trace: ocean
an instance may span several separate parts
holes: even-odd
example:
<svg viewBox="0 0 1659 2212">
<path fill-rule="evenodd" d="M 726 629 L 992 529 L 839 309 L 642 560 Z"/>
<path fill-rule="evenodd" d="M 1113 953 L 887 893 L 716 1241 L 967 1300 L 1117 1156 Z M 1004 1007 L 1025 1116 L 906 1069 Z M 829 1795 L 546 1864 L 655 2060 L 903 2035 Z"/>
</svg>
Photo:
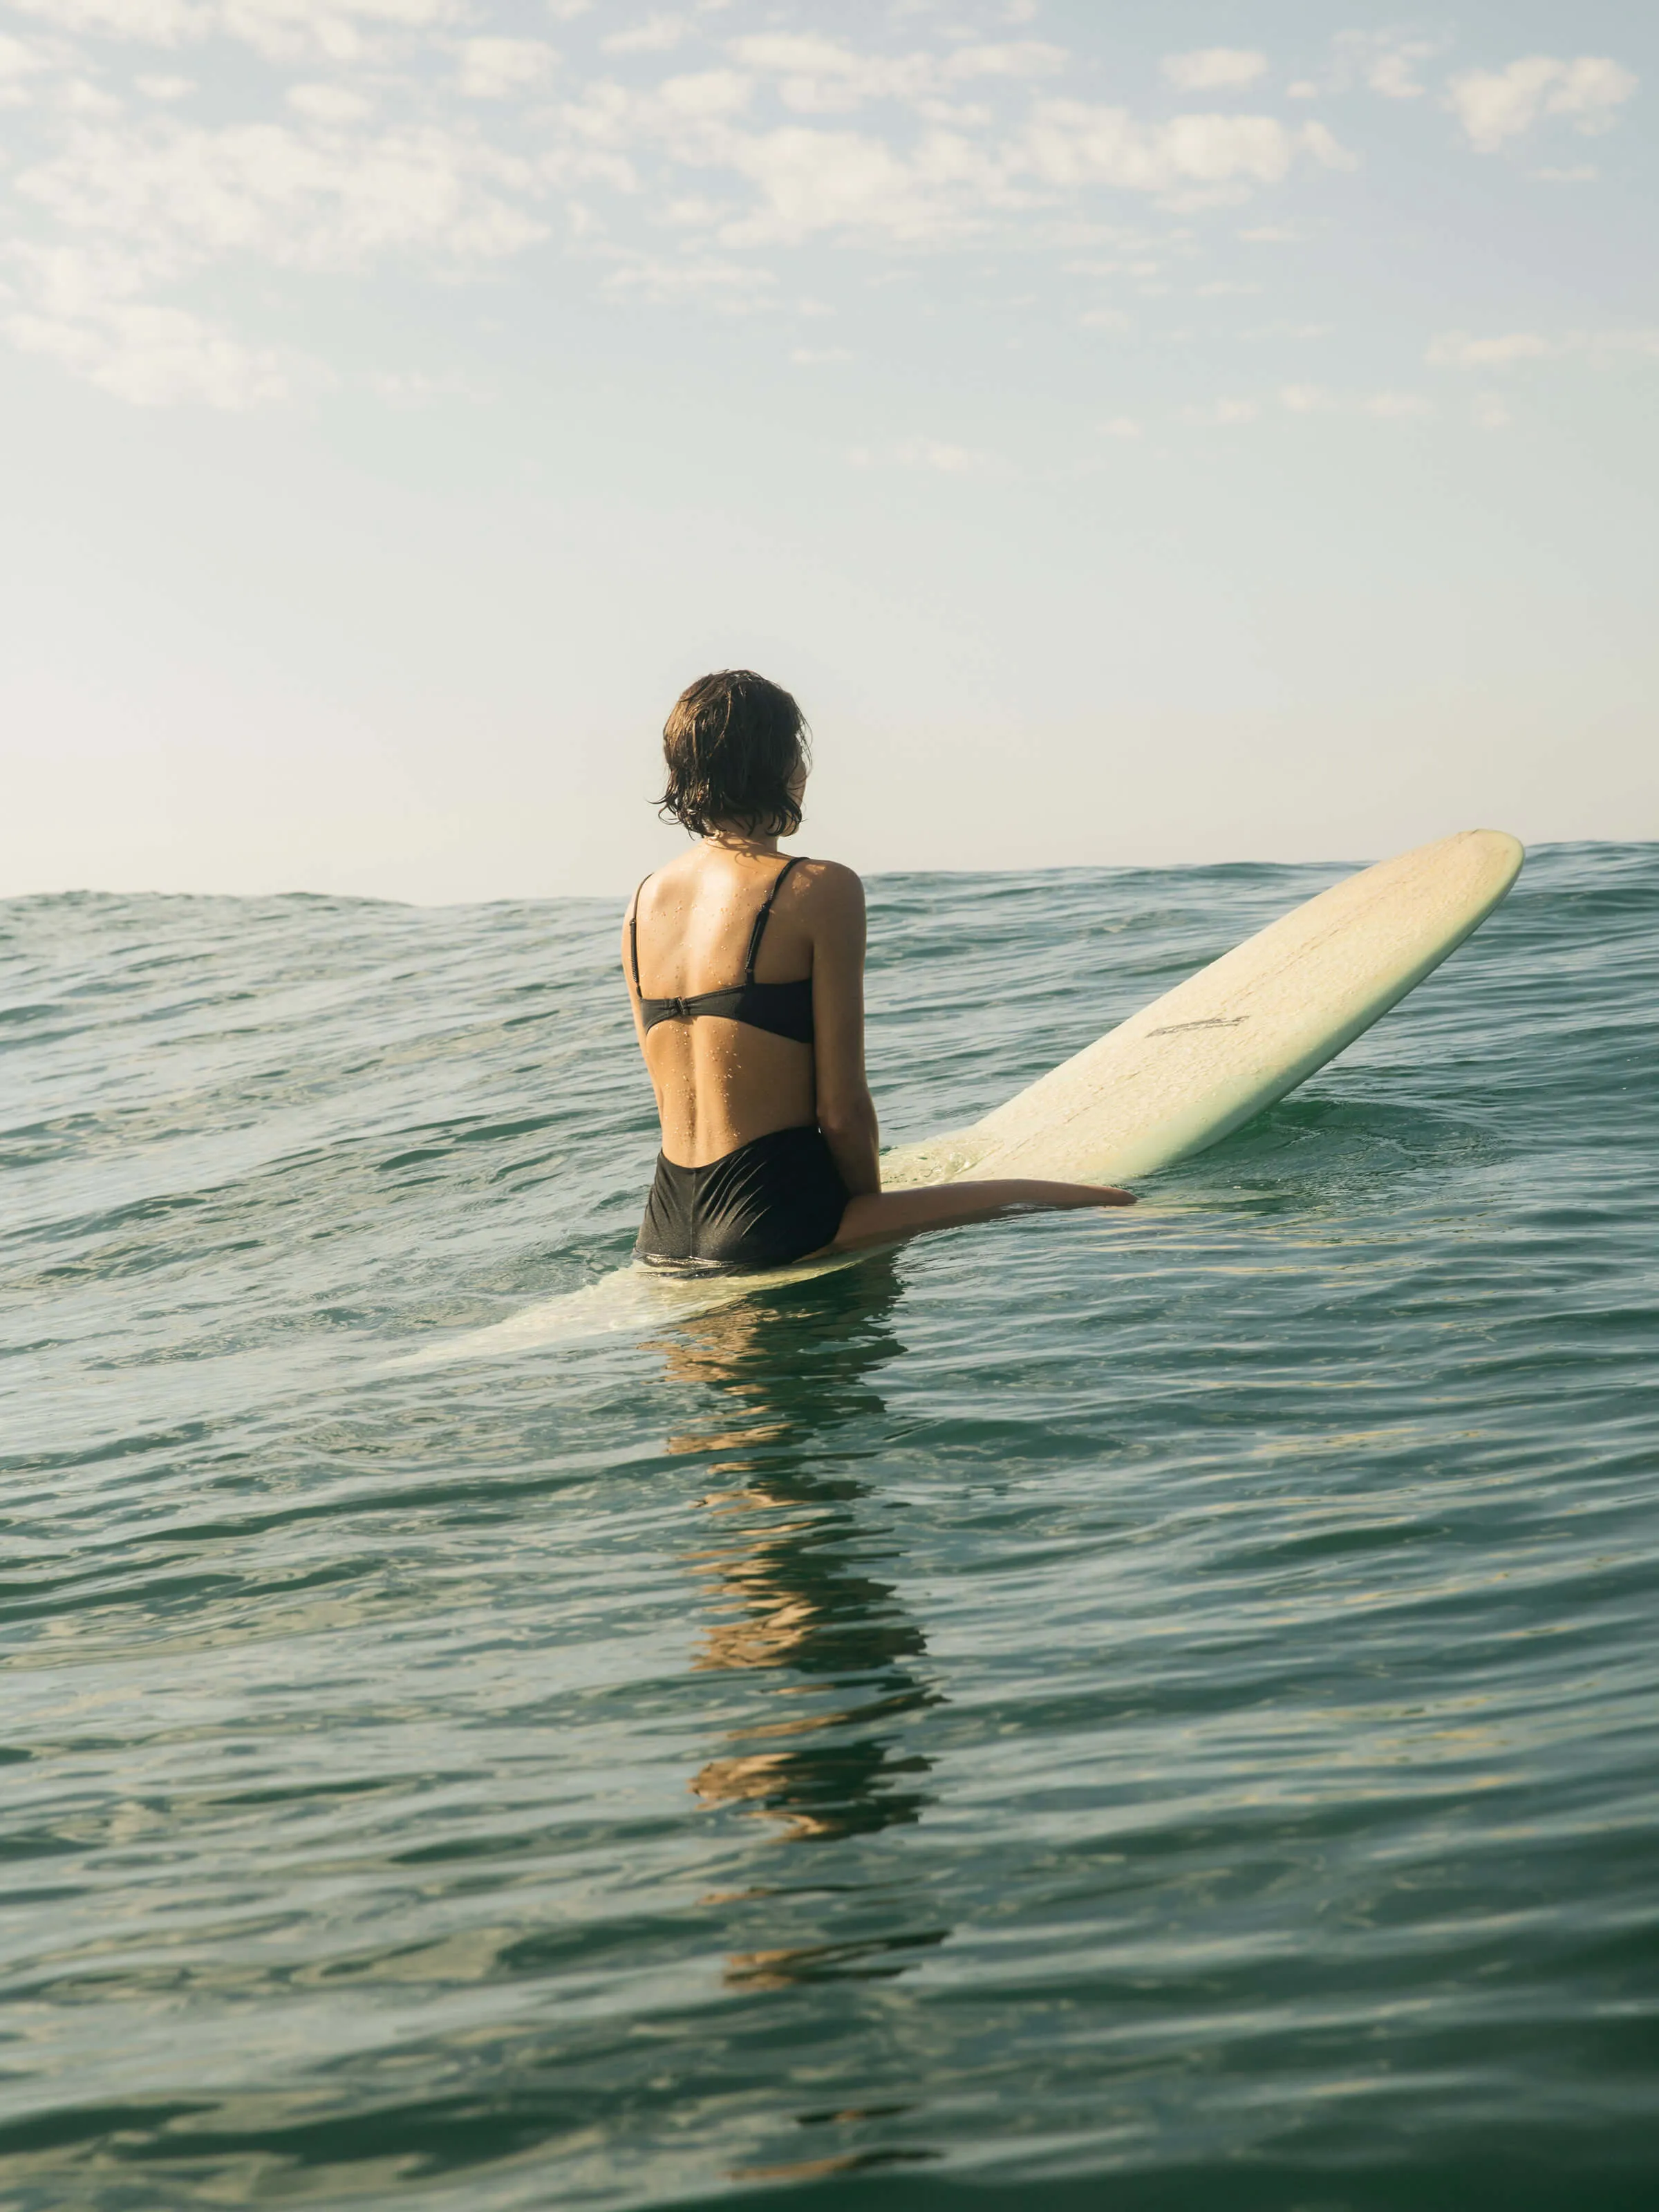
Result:
<svg viewBox="0 0 1659 2212">
<path fill-rule="evenodd" d="M 272 2205 L 453 2212 L 788 2201 L 866 2212 L 1382 2212 L 1647 2206 L 1659 2188 L 1659 846 L 1548 847 L 1480 933 L 1341 1059 L 1218 1148 L 1146 1182 L 1140 1207 L 959 1230 L 673 1326 L 410 1367 L 407 1357 L 599 1279 L 627 1259 L 656 1145 L 617 965 L 619 900 L 421 908 L 355 899 L 61 896 L 0 902 L 0 1379 L 4 1387 L 3 1990 L 0 2199 L 3 2212 Z M 872 881 L 872 1076 L 890 1142 L 969 1120 L 1345 869 L 1243 866 L 880 877 Z"/>
</svg>

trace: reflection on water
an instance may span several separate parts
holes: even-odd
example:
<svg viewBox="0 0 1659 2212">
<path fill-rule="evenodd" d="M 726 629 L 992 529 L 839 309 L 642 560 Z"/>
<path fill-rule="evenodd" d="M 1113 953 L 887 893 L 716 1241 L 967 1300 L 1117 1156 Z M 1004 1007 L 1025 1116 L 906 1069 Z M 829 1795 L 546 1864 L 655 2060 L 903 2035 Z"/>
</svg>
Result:
<svg viewBox="0 0 1659 2212">
<path fill-rule="evenodd" d="M 789 1841 L 824 1841 L 916 1820 L 928 1796 L 920 1784 L 930 1762 L 903 1749 L 897 1722 L 938 1696 L 912 1668 L 926 1644 L 889 1583 L 870 1571 L 885 1534 L 868 1509 L 869 1487 L 854 1472 L 860 1435 L 884 1417 L 885 1405 L 868 1379 L 902 1348 L 885 1323 L 899 1292 L 892 1261 L 884 1255 L 866 1262 L 800 1315 L 757 1302 L 700 1317 L 664 1349 L 672 1379 L 704 1387 L 712 1401 L 706 1416 L 667 1439 L 670 1451 L 709 1453 L 715 1485 L 701 1502 L 713 1521 L 714 1540 L 691 1555 L 708 1600 L 699 1667 L 757 1672 L 775 1711 L 732 1733 L 690 1785 L 708 1804 L 734 1804 L 776 1824 Z"/>
<path fill-rule="evenodd" d="M 709 1454 L 714 1486 L 701 1501 L 710 1538 L 690 1555 L 707 1601 L 696 1666 L 702 1671 L 746 1673 L 765 1698 L 761 1710 L 729 1731 L 690 1784 L 697 1799 L 772 1824 L 777 1842 L 824 1844 L 916 1821 L 930 1797 L 922 1783 L 932 1763 L 905 1743 L 903 1720 L 939 1699 L 916 1667 L 927 1650 L 922 1633 L 877 1568 L 892 1529 L 855 1469 L 887 1411 L 869 1378 L 902 1348 L 886 1323 L 899 1291 L 890 1258 L 871 1259 L 799 1313 L 760 1301 L 700 1317 L 663 1349 L 671 1378 L 707 1394 L 708 1411 L 668 1439 L 671 1452 Z M 827 1980 L 893 1978 L 944 1939 L 945 1930 L 765 1946 L 731 1954 L 724 1975 L 728 1986 L 757 1991 Z"/>
</svg>

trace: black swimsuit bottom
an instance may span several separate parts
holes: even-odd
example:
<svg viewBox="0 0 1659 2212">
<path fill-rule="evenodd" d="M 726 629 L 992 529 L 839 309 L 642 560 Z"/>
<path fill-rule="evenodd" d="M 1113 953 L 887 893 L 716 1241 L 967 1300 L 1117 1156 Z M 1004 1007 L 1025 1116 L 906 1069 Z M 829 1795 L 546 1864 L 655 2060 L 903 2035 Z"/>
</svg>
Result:
<svg viewBox="0 0 1659 2212">
<path fill-rule="evenodd" d="M 660 1155 L 635 1249 L 636 1256 L 652 1266 L 690 1273 L 735 1272 L 785 1267 L 832 1242 L 849 1198 L 826 1140 L 816 1125 L 771 1132 L 700 1168 L 680 1165 Z"/>
<path fill-rule="evenodd" d="M 635 1251 L 649 1265 L 688 1273 L 734 1272 L 784 1267 L 832 1242 L 850 1197 L 820 1129 L 809 1124 L 771 1132 L 700 1168 L 679 1165 L 661 1154 Z M 634 981 L 647 1031 L 661 1021 L 714 1017 L 732 1019 L 810 1045 L 813 1036 L 811 977 L 781 984 L 757 984 L 753 969 L 778 888 L 796 861 L 791 859 L 775 879 L 750 933 L 743 983 L 686 998 L 648 999 L 639 988 L 636 893 L 629 925 Z"/>
</svg>

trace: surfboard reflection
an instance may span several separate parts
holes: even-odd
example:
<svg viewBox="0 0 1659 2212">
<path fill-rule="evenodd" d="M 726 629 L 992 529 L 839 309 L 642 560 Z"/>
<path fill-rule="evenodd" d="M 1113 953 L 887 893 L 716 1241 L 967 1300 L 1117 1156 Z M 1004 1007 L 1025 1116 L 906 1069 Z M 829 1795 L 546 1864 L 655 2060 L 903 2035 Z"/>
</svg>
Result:
<svg viewBox="0 0 1659 2212">
<path fill-rule="evenodd" d="M 708 1416 L 668 1438 L 671 1451 L 714 1454 L 704 1507 L 712 1539 L 690 1561 L 707 1593 L 707 1616 L 696 1664 L 705 1671 L 753 1670 L 774 1711 L 733 1729 L 690 1784 L 705 1803 L 740 1807 L 793 1842 L 829 1841 L 915 1820 L 930 1797 L 922 1783 L 931 1762 L 905 1747 L 902 1718 L 939 1700 L 914 1664 L 926 1654 L 925 1638 L 877 1568 L 890 1549 L 890 1522 L 865 1504 L 872 1492 L 855 1469 L 884 1430 L 887 1408 L 869 1379 L 902 1348 L 885 1322 L 900 1291 L 890 1260 L 877 1258 L 846 1275 L 817 1284 L 795 1310 L 760 1301 L 698 1317 L 663 1346 L 671 1380 L 707 1388 L 717 1400 Z M 751 1971 L 762 1976 L 783 1964 L 756 1954 Z"/>
</svg>

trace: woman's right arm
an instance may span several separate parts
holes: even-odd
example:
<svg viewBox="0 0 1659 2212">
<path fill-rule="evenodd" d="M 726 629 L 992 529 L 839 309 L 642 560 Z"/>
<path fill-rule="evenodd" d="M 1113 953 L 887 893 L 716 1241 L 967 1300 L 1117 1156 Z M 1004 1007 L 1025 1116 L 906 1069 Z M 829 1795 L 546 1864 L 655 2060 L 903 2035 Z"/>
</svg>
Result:
<svg viewBox="0 0 1659 2212">
<path fill-rule="evenodd" d="M 866 931 L 864 890 L 855 872 L 836 864 L 822 862 L 811 888 L 817 1118 L 848 1193 L 854 1197 L 880 1191 L 878 1127 L 865 1070 L 863 981 Z"/>
</svg>

